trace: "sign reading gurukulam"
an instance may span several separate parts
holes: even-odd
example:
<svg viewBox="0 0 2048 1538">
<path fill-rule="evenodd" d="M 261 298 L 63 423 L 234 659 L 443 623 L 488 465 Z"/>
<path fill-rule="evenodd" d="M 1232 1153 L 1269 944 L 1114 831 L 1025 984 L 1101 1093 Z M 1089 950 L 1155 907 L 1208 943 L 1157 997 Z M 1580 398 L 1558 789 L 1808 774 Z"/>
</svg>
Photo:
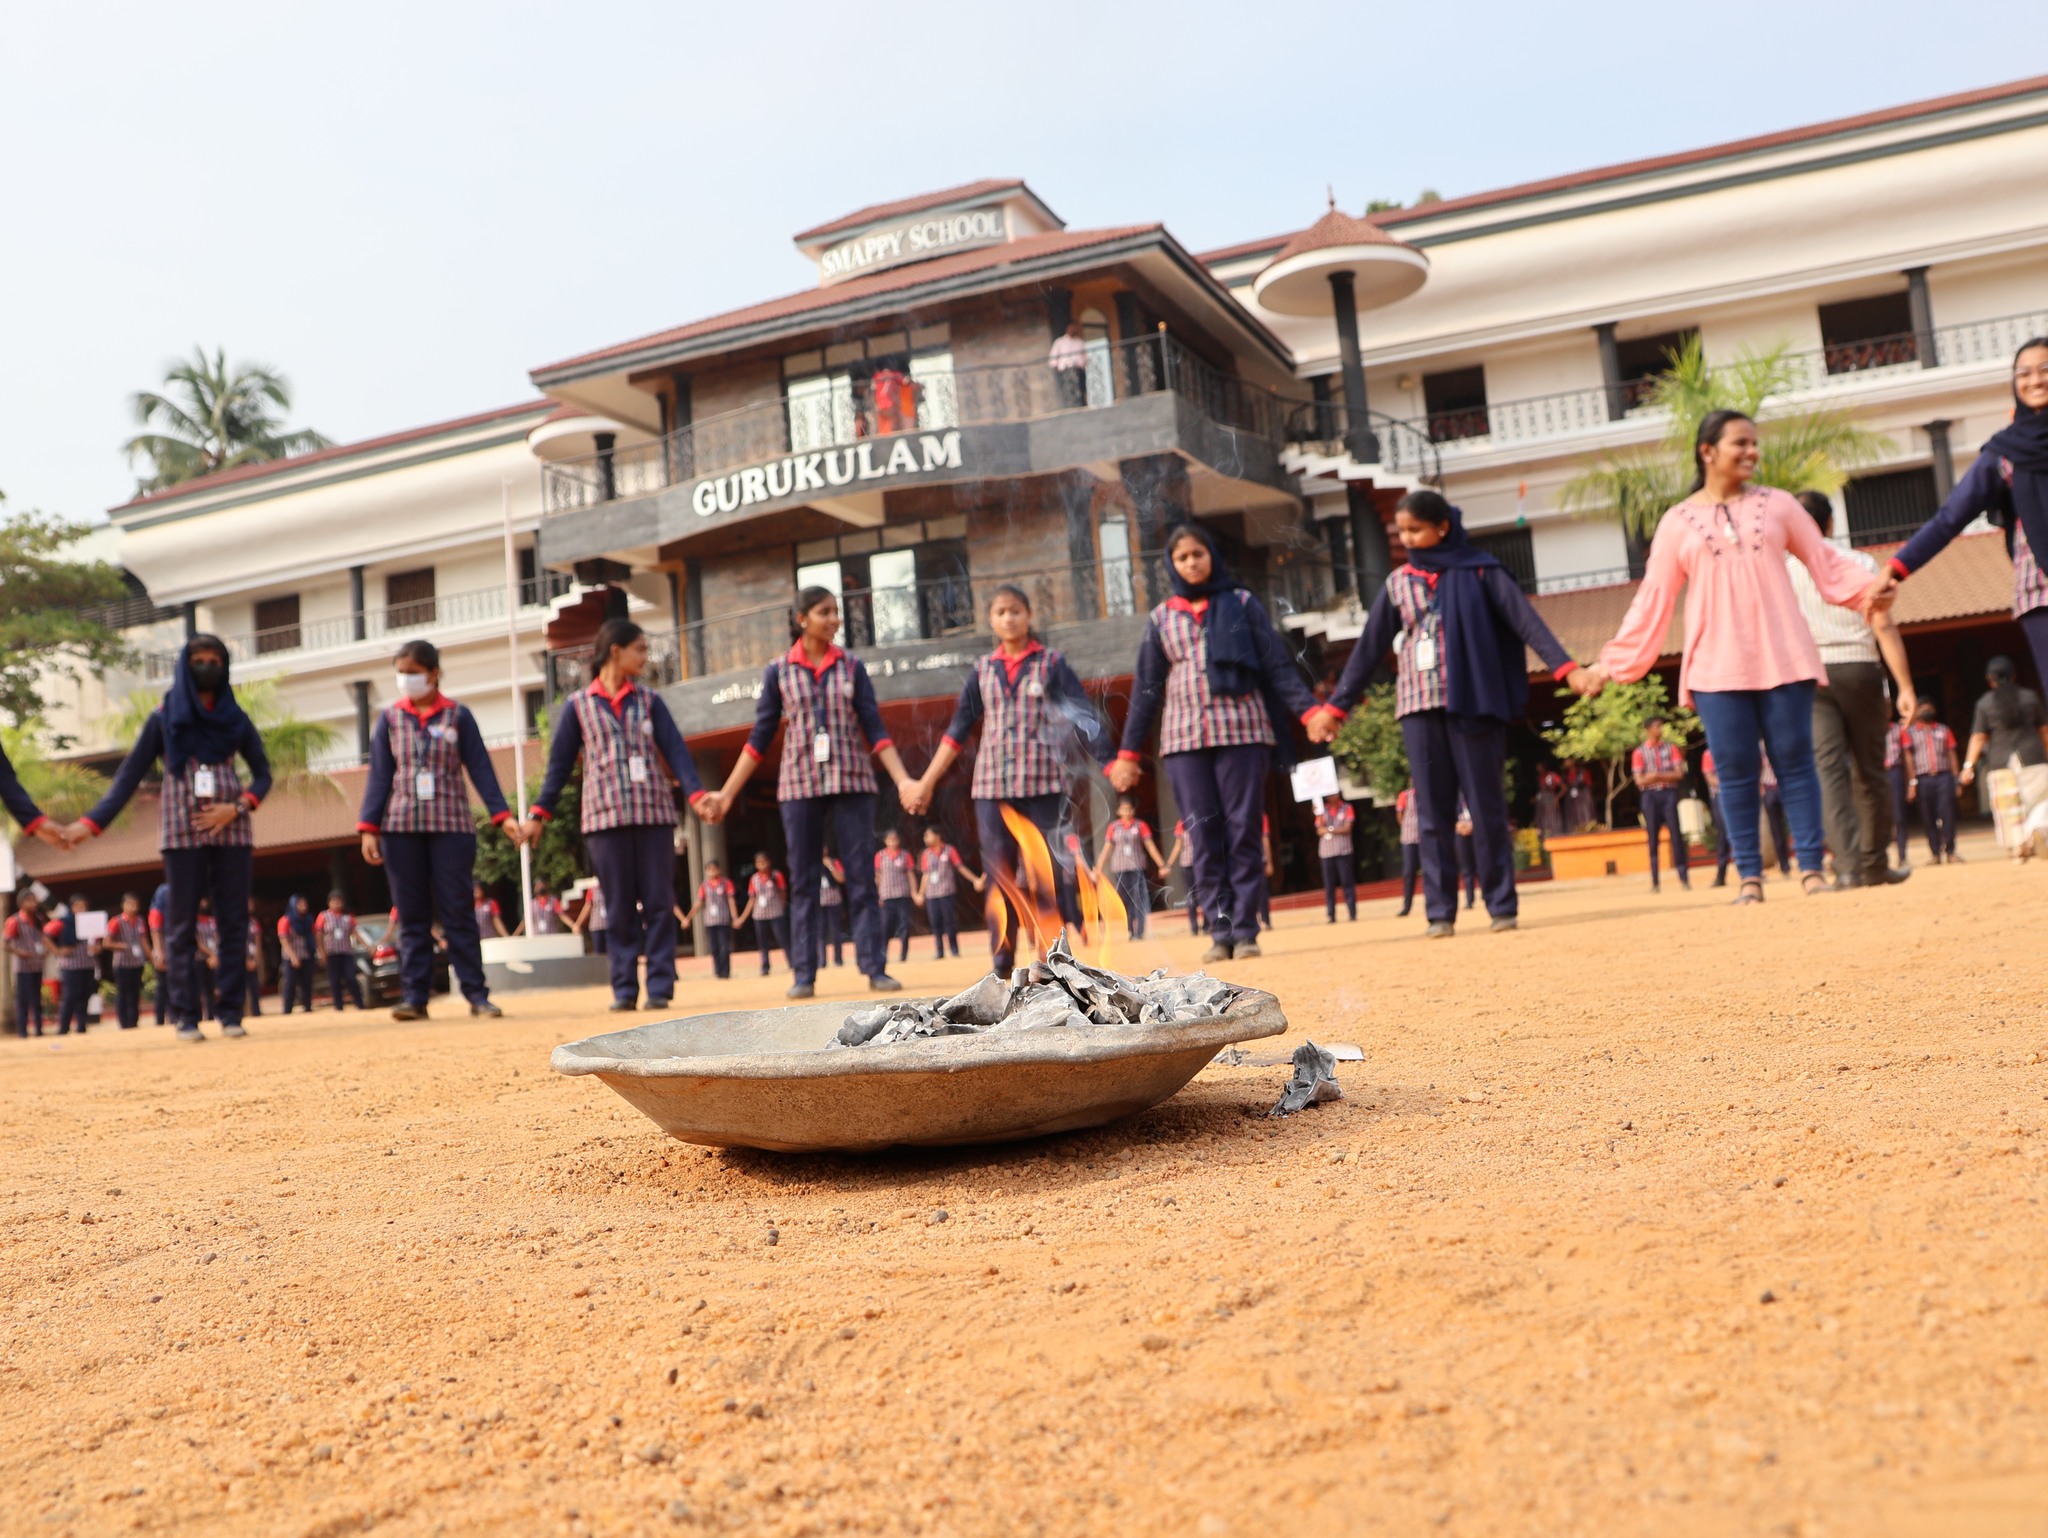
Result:
<svg viewBox="0 0 2048 1538">
<path fill-rule="evenodd" d="M 882 483 L 908 475 L 963 467 L 959 430 L 938 433 L 903 434 L 885 439 L 865 439 L 845 447 L 791 454 L 767 463 L 696 481 L 689 494 L 691 508 L 700 518 L 732 513 L 754 505 Z"/>
<path fill-rule="evenodd" d="M 998 243 L 1006 238 L 1005 216 L 1001 208 L 984 208 L 962 212 L 922 217 L 864 232 L 827 249 L 820 259 L 820 282 L 828 284 L 957 250 L 967 250 Z"/>
</svg>

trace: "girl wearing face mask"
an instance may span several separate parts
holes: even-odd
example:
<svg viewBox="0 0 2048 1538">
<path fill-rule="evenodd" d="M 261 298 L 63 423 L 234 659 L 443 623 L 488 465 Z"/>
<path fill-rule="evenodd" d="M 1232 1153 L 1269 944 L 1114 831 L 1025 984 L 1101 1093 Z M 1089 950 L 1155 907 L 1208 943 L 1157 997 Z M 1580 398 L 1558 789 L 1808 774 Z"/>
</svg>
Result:
<svg viewBox="0 0 2048 1538">
<path fill-rule="evenodd" d="M 438 911 L 452 971 L 474 1015 L 498 1017 L 502 1012 L 490 999 L 483 972 L 478 927 L 470 899 L 477 838 L 463 779 L 465 771 L 493 821 L 518 845 L 524 833 L 506 802 L 472 712 L 440 692 L 440 657 L 429 641 L 413 639 L 400 648 L 394 660 L 399 699 L 382 712 L 372 730 L 368 777 L 358 823 L 364 860 L 385 866 L 396 910 L 402 998 L 391 1013 L 404 1022 L 426 1018 L 433 974 L 433 928 Z"/>
<path fill-rule="evenodd" d="M 1118 792 L 1131 793 L 1140 778 L 1141 754 L 1156 719 L 1159 724 L 1158 754 L 1182 811 L 1194 855 L 1194 881 L 1213 936 L 1204 962 L 1256 957 L 1265 859 L 1262 834 L 1268 770 L 1276 755 L 1289 764 L 1293 758 L 1290 718 L 1302 720 L 1317 743 L 1332 737 L 1343 713 L 1316 702 L 1266 610 L 1227 570 L 1207 529 L 1190 523 L 1171 530 L 1165 546 L 1174 596 L 1153 610 L 1137 661 L 1122 747 L 1108 775 Z"/>
<path fill-rule="evenodd" d="M 171 1010 L 180 1040 L 200 1041 L 201 991 L 197 942 L 199 902 L 206 895 L 217 918 L 219 1016 L 224 1036 L 241 1038 L 249 894 L 253 862 L 251 816 L 272 784 L 268 760 L 257 728 L 238 704 L 229 683 L 228 649 L 218 637 L 201 633 L 187 642 L 178 659 L 172 688 L 147 721 L 102 801 L 65 833 L 72 845 L 99 834 L 124 808 L 147 773 L 163 762 L 159 841 L 165 868 L 168 906 L 165 939 L 168 955 Z M 234 765 L 238 755 L 251 772 L 245 787 Z"/>
</svg>

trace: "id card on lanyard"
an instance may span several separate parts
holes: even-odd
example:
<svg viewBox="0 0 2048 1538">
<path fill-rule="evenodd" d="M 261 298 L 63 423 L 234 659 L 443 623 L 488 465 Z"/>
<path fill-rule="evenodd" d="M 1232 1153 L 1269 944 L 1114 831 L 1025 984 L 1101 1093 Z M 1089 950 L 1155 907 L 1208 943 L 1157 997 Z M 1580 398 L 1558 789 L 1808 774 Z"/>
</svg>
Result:
<svg viewBox="0 0 2048 1538">
<path fill-rule="evenodd" d="M 1427 588 L 1427 601 L 1414 639 L 1412 658 L 1415 667 L 1422 672 L 1432 672 L 1437 668 L 1439 660 L 1439 628 L 1437 597 L 1434 588 Z"/>
<path fill-rule="evenodd" d="M 649 782 L 649 767 L 645 755 L 636 753 L 628 757 L 627 764 L 629 781 L 636 785 L 643 785 Z"/>
<path fill-rule="evenodd" d="M 436 776 L 432 769 L 423 769 L 416 772 L 414 788 L 416 799 L 422 802 L 431 802 L 436 794 Z"/>
<path fill-rule="evenodd" d="M 205 802 L 214 800 L 218 794 L 218 777 L 215 768 L 210 765 L 199 765 L 194 768 L 192 778 L 192 789 L 195 799 Z"/>
</svg>

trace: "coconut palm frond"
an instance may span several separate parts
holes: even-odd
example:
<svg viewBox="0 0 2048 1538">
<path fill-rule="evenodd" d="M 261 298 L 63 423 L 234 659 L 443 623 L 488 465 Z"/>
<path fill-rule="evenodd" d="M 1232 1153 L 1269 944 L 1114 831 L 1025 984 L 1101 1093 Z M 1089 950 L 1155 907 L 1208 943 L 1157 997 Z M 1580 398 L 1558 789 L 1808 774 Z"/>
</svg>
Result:
<svg viewBox="0 0 2048 1538">
<path fill-rule="evenodd" d="M 1662 514 L 1684 495 L 1684 482 L 1669 455 L 1656 450 L 1641 450 L 1603 456 L 1595 464 L 1572 478 L 1559 492 L 1559 506 L 1574 517 L 1618 522 L 1627 531 L 1648 538 Z"/>
<path fill-rule="evenodd" d="M 46 814 L 60 821 L 73 821 L 96 804 L 105 793 L 108 783 L 106 776 L 74 762 L 50 759 L 44 749 L 42 723 L 33 719 L 17 726 L 0 729 L 0 739 L 24 789 Z"/>
<path fill-rule="evenodd" d="M 281 372 L 266 364 L 247 362 L 231 366 L 221 348 L 211 354 L 196 348 L 191 359 L 167 368 L 162 391 L 139 391 L 130 401 L 137 426 L 156 429 L 133 437 L 123 446 L 131 460 L 146 460 L 151 472 L 138 482 L 141 491 L 156 490 L 226 468 L 283 458 L 328 446 L 330 440 L 310 429 L 287 430 L 282 419 L 291 409 L 290 387 Z"/>
<path fill-rule="evenodd" d="M 1840 491 L 1851 470 L 1882 460 L 1896 448 L 1888 436 L 1859 426 L 1841 412 L 1805 412 L 1769 420 L 1762 428 L 1757 478 L 1761 483 L 1795 493 L 1814 490 L 1830 496 Z"/>
</svg>

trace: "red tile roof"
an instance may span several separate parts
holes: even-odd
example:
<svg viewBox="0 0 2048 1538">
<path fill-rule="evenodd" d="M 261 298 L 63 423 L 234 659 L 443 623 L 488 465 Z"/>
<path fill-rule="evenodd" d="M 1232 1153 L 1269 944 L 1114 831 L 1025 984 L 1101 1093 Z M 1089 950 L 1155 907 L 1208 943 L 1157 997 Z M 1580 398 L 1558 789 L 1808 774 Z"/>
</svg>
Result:
<svg viewBox="0 0 2048 1538">
<path fill-rule="evenodd" d="M 808 289 L 536 368 L 530 374 L 538 382 L 559 371 L 718 334 L 752 324 L 800 316 L 807 312 L 844 305 L 877 294 L 908 290 L 938 280 L 1148 234 L 1164 234 L 1161 224 L 1149 224 L 1099 230 L 1045 232 L 999 245 L 910 264 L 825 287 Z"/>
<path fill-rule="evenodd" d="M 797 233 L 793 238 L 799 244 L 884 220 L 1013 189 L 1028 189 L 1022 178 L 986 178 L 945 190 L 868 206 L 841 217 Z"/>
<path fill-rule="evenodd" d="M 1591 186 L 1784 147 L 1805 142 L 2048 91 L 2048 74 L 1970 91 L 1671 154 L 1593 168 L 1437 202 L 1372 214 L 1368 220 L 1377 225 L 1393 226 L 1501 203 L 1571 191 Z M 1280 235 L 1205 251 L 1198 256 L 1208 266 L 1279 247 L 1291 237 Z"/>
<path fill-rule="evenodd" d="M 1272 259 L 1277 263 L 1309 251 L 1337 247 L 1371 245 L 1399 245 L 1403 244 L 1368 220 L 1350 216 L 1333 207 L 1312 225 L 1294 236 Z"/>
<path fill-rule="evenodd" d="M 140 496 L 109 510 L 115 513 L 172 500 L 227 485 L 400 446 L 410 442 L 485 425 L 498 420 L 552 410 L 554 402 L 540 398 L 467 416 L 286 458 L 221 471 Z"/>
</svg>

